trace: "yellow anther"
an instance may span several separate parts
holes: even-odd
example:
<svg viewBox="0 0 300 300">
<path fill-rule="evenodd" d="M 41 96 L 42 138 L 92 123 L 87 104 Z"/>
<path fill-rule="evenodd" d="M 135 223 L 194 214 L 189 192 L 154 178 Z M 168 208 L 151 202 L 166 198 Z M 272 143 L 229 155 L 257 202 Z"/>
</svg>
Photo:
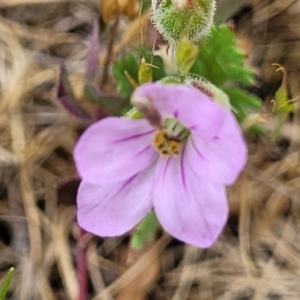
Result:
<svg viewBox="0 0 300 300">
<path fill-rule="evenodd" d="M 179 139 L 170 132 L 164 129 L 161 130 L 155 133 L 154 138 L 152 142 L 153 147 L 159 152 L 161 156 L 166 157 L 170 156 L 171 155 L 175 155 L 179 154 L 181 148 L 181 144 L 180 139 Z"/>
</svg>

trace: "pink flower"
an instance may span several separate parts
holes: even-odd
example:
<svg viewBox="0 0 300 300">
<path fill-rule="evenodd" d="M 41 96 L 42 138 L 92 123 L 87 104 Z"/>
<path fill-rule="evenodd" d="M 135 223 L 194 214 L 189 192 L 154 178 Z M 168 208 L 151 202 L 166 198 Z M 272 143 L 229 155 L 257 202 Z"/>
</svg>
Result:
<svg viewBox="0 0 300 300">
<path fill-rule="evenodd" d="M 181 85 L 163 85 L 156 82 L 138 87 L 131 98 L 136 102 L 146 100 L 155 114 L 161 116 L 161 125 L 157 127 L 157 121 L 143 119 L 135 120 L 122 118 L 110 117 L 95 123 L 86 130 L 79 140 L 73 152 L 78 171 L 82 179 L 78 193 L 78 222 L 86 230 L 103 237 L 118 236 L 129 231 L 136 225 L 153 209 L 159 221 L 165 230 L 176 238 L 190 244 L 200 247 L 208 247 L 216 240 L 223 228 L 228 216 L 228 207 L 225 186 L 234 183 L 246 163 L 247 150 L 240 128 L 231 112 L 210 99 L 207 95 L 196 89 Z"/>
</svg>

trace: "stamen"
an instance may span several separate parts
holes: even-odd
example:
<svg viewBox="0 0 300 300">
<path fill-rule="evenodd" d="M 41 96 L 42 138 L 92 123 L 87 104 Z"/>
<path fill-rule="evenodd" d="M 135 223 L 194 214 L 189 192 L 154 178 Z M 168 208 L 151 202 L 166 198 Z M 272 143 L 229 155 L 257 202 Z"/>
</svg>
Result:
<svg viewBox="0 0 300 300">
<path fill-rule="evenodd" d="M 181 148 L 186 142 L 190 134 L 190 131 L 180 123 L 177 119 L 172 118 L 168 118 L 164 120 L 162 128 L 161 128 L 155 133 L 154 138 L 152 142 L 153 147 L 157 150 L 162 157 L 177 156 L 180 152 Z"/>
<path fill-rule="evenodd" d="M 153 147 L 159 152 L 161 156 L 166 157 L 168 157 L 172 155 L 175 156 L 179 154 L 181 147 L 181 141 L 178 137 L 174 136 L 171 132 L 164 129 L 161 130 L 157 132 L 156 132 L 152 143 Z"/>
</svg>

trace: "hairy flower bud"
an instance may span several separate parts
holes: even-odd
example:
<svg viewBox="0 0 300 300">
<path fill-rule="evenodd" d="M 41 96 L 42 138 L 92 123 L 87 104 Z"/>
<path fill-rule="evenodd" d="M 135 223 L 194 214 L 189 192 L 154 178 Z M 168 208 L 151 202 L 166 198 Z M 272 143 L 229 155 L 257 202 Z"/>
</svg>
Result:
<svg viewBox="0 0 300 300">
<path fill-rule="evenodd" d="M 201 78 L 191 77 L 187 77 L 185 80 L 185 85 L 191 86 L 197 89 L 202 92 L 208 96 L 213 100 L 230 110 L 233 110 L 232 106 L 230 105 L 230 101 L 228 96 L 224 92 L 208 81 L 205 80 Z"/>
<path fill-rule="evenodd" d="M 185 38 L 192 42 L 195 42 L 208 34 L 213 23 L 213 19 L 215 8 L 215 0 L 152 0 L 153 21 L 158 30 L 164 37 L 166 39 L 171 42 L 175 42 Z"/>
</svg>

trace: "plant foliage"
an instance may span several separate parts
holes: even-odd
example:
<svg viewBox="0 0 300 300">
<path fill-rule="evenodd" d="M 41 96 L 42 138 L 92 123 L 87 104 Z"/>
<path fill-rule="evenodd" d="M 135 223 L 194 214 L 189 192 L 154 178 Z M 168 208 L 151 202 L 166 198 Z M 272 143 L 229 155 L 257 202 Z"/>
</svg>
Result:
<svg viewBox="0 0 300 300">
<path fill-rule="evenodd" d="M 260 101 L 257 97 L 246 92 L 244 88 L 253 85 L 254 81 L 254 71 L 250 67 L 244 66 L 245 55 L 236 47 L 236 40 L 234 35 L 230 29 L 225 25 L 218 27 L 213 27 L 211 31 L 211 35 L 201 43 L 200 50 L 195 62 L 190 71 L 192 73 L 200 76 L 206 79 L 218 87 L 226 92 L 230 99 L 231 105 L 235 109 L 237 117 L 240 121 L 244 119 L 251 110 L 256 110 L 260 105 Z"/>
</svg>

